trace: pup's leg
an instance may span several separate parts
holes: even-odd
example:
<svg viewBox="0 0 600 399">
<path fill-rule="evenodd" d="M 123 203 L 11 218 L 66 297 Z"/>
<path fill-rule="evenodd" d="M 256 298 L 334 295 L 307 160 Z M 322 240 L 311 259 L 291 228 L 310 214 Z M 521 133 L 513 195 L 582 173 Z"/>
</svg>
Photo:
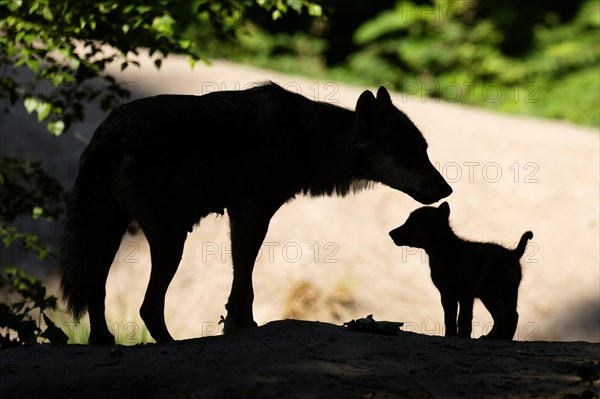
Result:
<svg viewBox="0 0 600 399">
<path fill-rule="evenodd" d="M 518 321 L 519 316 L 516 310 L 507 310 L 506 322 L 506 326 L 499 339 L 512 340 L 514 336 L 517 329 Z"/>
<path fill-rule="evenodd" d="M 472 328 L 473 309 L 474 297 L 462 297 L 459 300 L 460 309 L 459 307 L 458 326 L 458 336 L 465 338 L 471 338 Z"/>
<path fill-rule="evenodd" d="M 457 334 L 457 313 L 458 303 L 456 298 L 452 295 L 445 293 L 441 293 L 442 304 L 444 311 L 445 333 L 445 337 L 456 336 Z"/>
<path fill-rule="evenodd" d="M 492 316 L 494 324 L 490 332 L 486 336 L 482 336 L 481 338 L 500 339 L 504 339 L 507 321 L 506 318 L 505 306 L 503 303 L 501 294 L 496 290 L 493 291 L 481 296 L 481 300 Z"/>
<path fill-rule="evenodd" d="M 272 214 L 258 211 L 254 209 L 230 209 L 227 210 L 230 218 L 230 231 L 232 246 L 233 272 L 234 273 L 232 287 L 226 308 L 228 313 L 225 322 L 224 333 L 230 333 L 248 327 L 257 326 L 253 319 L 252 305 L 254 297 L 252 283 L 252 274 L 256 258 L 267 232 Z"/>
<path fill-rule="evenodd" d="M 501 339 L 512 340 L 515 334 L 517 327 L 519 316 L 517 310 L 518 291 L 518 287 L 506 291 L 503 299 L 503 303 L 505 304 L 506 321 L 506 325 L 504 330 L 502 333 Z"/>
<path fill-rule="evenodd" d="M 180 262 L 187 233 L 185 229 L 170 228 L 164 225 L 144 230 L 150 245 L 152 264 L 151 275 L 143 303 L 140 309 L 140 314 L 153 338 L 158 342 L 167 342 L 173 340 L 165 324 L 164 314 L 165 296 L 169 285 L 178 268 Z"/>
</svg>

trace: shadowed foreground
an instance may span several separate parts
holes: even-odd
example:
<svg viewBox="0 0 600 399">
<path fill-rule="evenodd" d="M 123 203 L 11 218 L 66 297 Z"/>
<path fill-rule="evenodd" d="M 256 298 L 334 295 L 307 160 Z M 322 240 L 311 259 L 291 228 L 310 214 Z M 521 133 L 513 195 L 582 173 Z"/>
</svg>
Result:
<svg viewBox="0 0 600 399">
<path fill-rule="evenodd" d="M 146 397 L 291 397 L 306 398 L 329 397 L 359 398 L 424 397 L 532 397 L 559 398 L 598 394 L 600 381 L 590 384 L 600 371 L 600 344 L 576 342 L 494 342 L 475 340 L 450 339 L 406 333 L 396 336 L 384 336 L 352 331 L 329 324 L 288 320 L 272 322 L 262 327 L 231 335 L 181 341 L 169 344 L 137 347 L 41 346 L 0 351 L 0 398 L 23 397 Z"/>
</svg>

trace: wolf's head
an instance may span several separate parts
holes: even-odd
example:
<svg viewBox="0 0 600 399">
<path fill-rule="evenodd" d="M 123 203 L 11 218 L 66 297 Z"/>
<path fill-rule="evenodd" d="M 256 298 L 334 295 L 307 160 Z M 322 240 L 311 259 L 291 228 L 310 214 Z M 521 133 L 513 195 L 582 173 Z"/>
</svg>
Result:
<svg viewBox="0 0 600 399">
<path fill-rule="evenodd" d="M 450 209 L 447 202 L 443 202 L 439 207 L 432 207 L 428 206 L 419 208 L 411 213 L 405 223 L 401 226 L 391 231 L 389 235 L 397 246 L 408 246 L 418 248 L 422 248 L 427 250 L 442 242 L 444 237 L 450 229 L 449 224 L 449 220 Z"/>
<path fill-rule="evenodd" d="M 364 178 L 377 181 L 404 192 L 423 204 L 431 204 L 451 194 L 452 190 L 440 174 L 431 163 L 427 155 L 427 144 L 421 133 L 408 117 L 393 105 L 389 94 L 384 87 L 380 87 L 376 97 L 369 91 L 364 91 L 357 101 L 356 112 L 356 140 L 358 144 L 360 167 Z"/>
</svg>

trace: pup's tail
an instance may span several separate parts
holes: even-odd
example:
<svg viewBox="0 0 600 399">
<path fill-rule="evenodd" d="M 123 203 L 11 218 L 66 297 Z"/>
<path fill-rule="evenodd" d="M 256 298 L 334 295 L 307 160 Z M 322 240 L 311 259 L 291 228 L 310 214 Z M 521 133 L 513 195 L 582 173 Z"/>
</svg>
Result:
<svg viewBox="0 0 600 399">
<path fill-rule="evenodd" d="M 524 253 L 529 240 L 533 238 L 533 233 L 530 231 L 526 231 L 522 236 L 517 247 L 514 251 L 515 254 L 518 260 L 519 259 L 523 256 Z"/>
<path fill-rule="evenodd" d="M 127 218 L 119 211 L 110 188 L 116 170 L 121 162 L 122 155 L 116 147 L 99 144 L 93 142 L 81 155 L 79 174 L 68 198 L 65 228 L 60 253 L 60 265 L 62 273 L 61 285 L 63 297 L 69 310 L 77 320 L 81 318 L 93 300 L 104 300 L 106 278 L 128 222 Z"/>
</svg>

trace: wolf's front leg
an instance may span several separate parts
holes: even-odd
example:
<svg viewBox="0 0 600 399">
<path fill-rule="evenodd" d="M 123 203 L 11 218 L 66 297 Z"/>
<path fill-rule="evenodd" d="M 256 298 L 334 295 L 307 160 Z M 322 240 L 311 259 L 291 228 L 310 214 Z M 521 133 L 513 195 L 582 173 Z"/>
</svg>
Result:
<svg viewBox="0 0 600 399">
<path fill-rule="evenodd" d="M 140 310 L 140 314 L 153 338 L 158 342 L 174 341 L 166 326 L 164 317 L 165 297 L 168 287 L 178 268 L 182 255 L 187 233 L 186 229 L 170 227 L 167 223 L 156 224 L 156 227 L 148 224 L 144 231 L 150 245 L 152 264 L 150 279 L 142 306 Z"/>
<path fill-rule="evenodd" d="M 225 320 L 224 333 L 234 332 L 243 328 L 257 326 L 253 319 L 252 305 L 254 297 L 252 283 L 252 274 L 256 258 L 266 235 L 272 213 L 261 212 L 254 209 L 244 209 L 234 208 L 228 210 L 230 221 L 230 232 L 232 247 L 233 270 L 234 274 L 231 292 L 226 307 L 228 313 Z"/>
</svg>

